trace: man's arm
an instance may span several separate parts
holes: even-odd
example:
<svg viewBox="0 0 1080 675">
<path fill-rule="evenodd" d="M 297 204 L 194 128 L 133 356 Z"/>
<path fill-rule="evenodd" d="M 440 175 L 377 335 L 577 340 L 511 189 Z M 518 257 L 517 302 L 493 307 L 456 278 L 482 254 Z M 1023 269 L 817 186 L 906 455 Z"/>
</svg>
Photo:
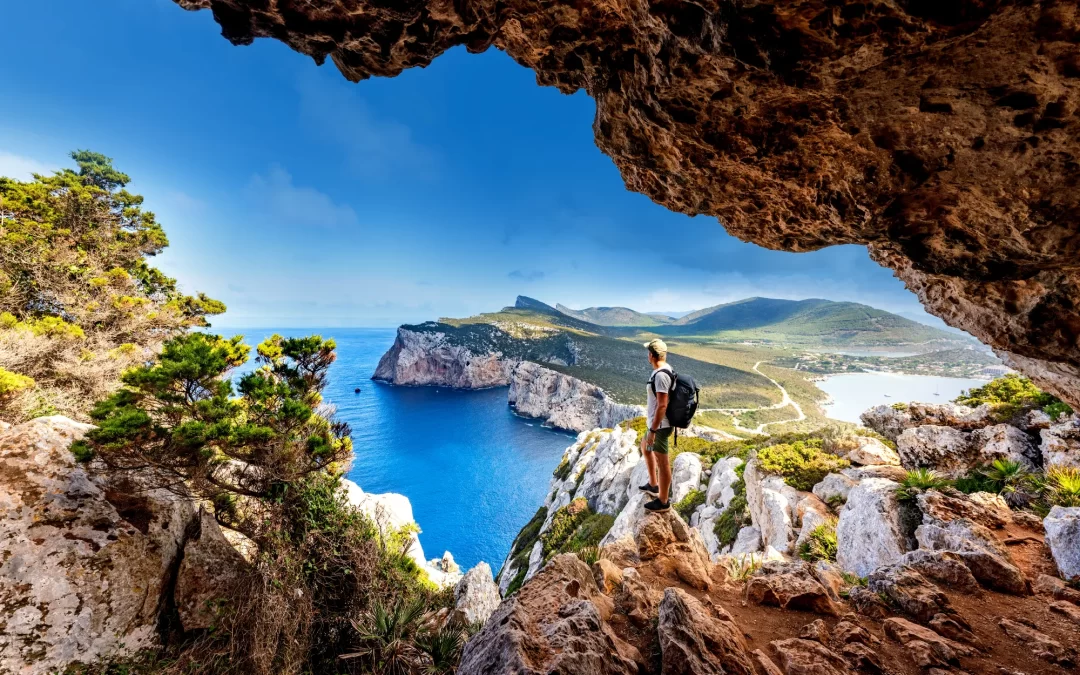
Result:
<svg viewBox="0 0 1080 675">
<path fill-rule="evenodd" d="M 651 422 L 649 427 L 650 431 L 656 430 L 660 429 L 662 423 L 665 418 L 666 410 L 668 404 L 669 394 L 665 391 L 658 391 L 656 394 L 657 406 L 655 416 Z"/>
</svg>

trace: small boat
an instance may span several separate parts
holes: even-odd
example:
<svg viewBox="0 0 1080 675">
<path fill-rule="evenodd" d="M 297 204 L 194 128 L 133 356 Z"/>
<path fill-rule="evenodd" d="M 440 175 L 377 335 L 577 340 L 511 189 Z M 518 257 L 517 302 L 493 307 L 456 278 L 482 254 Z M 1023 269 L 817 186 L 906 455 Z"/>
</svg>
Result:
<svg viewBox="0 0 1080 675">
<path fill-rule="evenodd" d="M 360 387 L 356 387 L 354 391 L 354 393 L 358 393 L 357 394 L 361 392 L 361 388 Z"/>
<path fill-rule="evenodd" d="M 891 395 L 887 394 L 883 394 L 884 397 L 891 398 Z"/>
</svg>

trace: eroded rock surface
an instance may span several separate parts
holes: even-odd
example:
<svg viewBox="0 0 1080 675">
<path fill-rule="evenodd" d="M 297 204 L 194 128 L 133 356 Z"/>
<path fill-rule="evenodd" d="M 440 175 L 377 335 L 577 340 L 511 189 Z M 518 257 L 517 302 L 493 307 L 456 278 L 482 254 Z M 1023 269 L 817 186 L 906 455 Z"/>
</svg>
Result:
<svg viewBox="0 0 1080 675">
<path fill-rule="evenodd" d="M 932 313 L 978 337 L 1045 388 L 1080 405 L 1080 329 L 1078 243 L 1080 120 L 1074 114 L 1080 99 L 1080 25 L 1073 2 L 994 3 L 971 0 L 943 3 L 786 2 L 675 4 L 624 3 L 576 6 L 483 0 L 465 4 L 421 2 L 406 6 L 364 2 L 252 3 L 245 0 L 176 0 L 183 8 L 212 9 L 225 37 L 238 45 L 271 36 L 322 63 L 328 56 L 349 80 L 396 75 L 407 68 L 426 65 L 452 47 L 463 45 L 475 53 L 494 46 L 537 73 L 537 82 L 569 93 L 583 88 L 596 101 L 595 142 L 619 167 L 627 186 L 680 213 L 715 215 L 734 236 L 774 249 L 806 251 L 834 244 L 866 244 L 874 259 L 892 268 Z"/>
<path fill-rule="evenodd" d="M 160 491 L 146 491 L 133 484 L 110 483 L 89 474 L 75 462 L 67 447 L 91 427 L 62 417 L 44 417 L 0 431 L 0 671 L 33 675 L 60 671 L 73 662 L 93 663 L 107 656 L 127 654 L 156 645 L 159 613 L 164 609 L 194 514 L 191 504 Z"/>
</svg>

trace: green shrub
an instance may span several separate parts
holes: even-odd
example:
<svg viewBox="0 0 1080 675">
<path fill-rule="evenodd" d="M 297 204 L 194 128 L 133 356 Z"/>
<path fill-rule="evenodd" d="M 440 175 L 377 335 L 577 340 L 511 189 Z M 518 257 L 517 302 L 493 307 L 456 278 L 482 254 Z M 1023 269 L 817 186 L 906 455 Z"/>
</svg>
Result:
<svg viewBox="0 0 1080 675">
<path fill-rule="evenodd" d="M 1067 507 L 1080 507 L 1080 468 L 1075 467 L 1053 466 L 1046 473 L 1046 493 L 1047 501 L 1052 505 Z"/>
<path fill-rule="evenodd" d="M 897 402 L 890 405 L 893 410 L 900 411 L 906 411 L 908 408 L 908 404 L 904 402 Z"/>
<path fill-rule="evenodd" d="M 559 464 L 553 472 L 553 476 L 562 481 L 566 480 L 569 476 L 571 469 L 568 455 L 564 455 L 564 456 Z"/>
<path fill-rule="evenodd" d="M 1067 403 L 1060 401 L 1056 401 L 1046 405 L 1042 409 L 1043 412 L 1050 416 L 1052 421 L 1056 421 L 1063 416 L 1067 416 L 1073 414 L 1073 410 Z"/>
<path fill-rule="evenodd" d="M 559 552 L 575 552 L 586 548 L 597 547 L 614 523 L 615 517 L 607 514 L 597 513 L 590 513 L 577 527 L 567 543 Z"/>
<path fill-rule="evenodd" d="M 912 501 L 923 491 L 951 486 L 952 482 L 932 469 L 918 468 L 908 471 L 896 492 L 897 498 L 901 501 Z"/>
<path fill-rule="evenodd" d="M 986 404 L 993 406 L 995 419 L 1002 422 L 1010 421 L 1027 410 L 1040 407 L 1055 420 L 1061 415 L 1071 413 L 1071 408 L 1052 395 L 1040 390 L 1027 378 L 1014 373 L 1010 373 L 994 380 L 981 387 L 974 388 L 963 393 L 955 399 L 956 403 L 971 406 Z"/>
<path fill-rule="evenodd" d="M 740 530 L 751 524 L 751 520 L 746 497 L 744 480 L 741 478 L 732 485 L 734 495 L 728 507 L 716 519 L 714 523 L 714 532 L 721 547 L 727 546 L 734 543 Z"/>
<path fill-rule="evenodd" d="M 578 527 L 591 513 L 584 498 L 577 498 L 566 506 L 559 509 L 552 518 L 550 528 L 540 536 L 544 561 L 548 559 L 561 551 L 563 546 L 570 538 Z"/>
<path fill-rule="evenodd" d="M 801 491 L 809 491 L 828 474 L 837 471 L 850 465 L 848 461 L 824 451 L 821 447 L 822 443 L 820 439 L 810 439 L 806 441 L 798 441 L 764 447 L 758 451 L 757 457 L 764 471 L 782 476 L 787 484 Z"/>
<path fill-rule="evenodd" d="M 801 558 L 810 562 L 821 560 L 835 562 L 838 544 L 835 523 L 822 523 L 812 530 L 808 538 L 799 546 L 799 554 Z"/>
<path fill-rule="evenodd" d="M 676 504 L 673 506 L 677 513 L 682 517 L 684 521 L 689 521 L 693 513 L 697 508 L 705 503 L 706 496 L 704 492 L 695 489 L 691 491 Z"/>
</svg>

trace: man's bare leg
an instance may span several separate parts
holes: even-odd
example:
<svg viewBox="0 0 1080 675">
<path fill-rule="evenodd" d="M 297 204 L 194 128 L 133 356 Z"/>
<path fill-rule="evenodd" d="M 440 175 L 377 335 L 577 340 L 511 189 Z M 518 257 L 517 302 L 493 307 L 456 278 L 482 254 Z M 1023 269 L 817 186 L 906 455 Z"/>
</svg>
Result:
<svg viewBox="0 0 1080 675">
<path fill-rule="evenodd" d="M 656 465 L 657 467 L 657 455 L 649 450 L 645 449 L 644 454 L 648 472 L 649 480 L 649 485 L 656 486 L 658 479 Z"/>
<path fill-rule="evenodd" d="M 669 500 L 669 493 L 672 475 L 670 463 L 667 454 L 649 452 L 655 457 L 658 484 L 659 490 L 659 498 L 661 502 L 667 504 Z"/>
</svg>

